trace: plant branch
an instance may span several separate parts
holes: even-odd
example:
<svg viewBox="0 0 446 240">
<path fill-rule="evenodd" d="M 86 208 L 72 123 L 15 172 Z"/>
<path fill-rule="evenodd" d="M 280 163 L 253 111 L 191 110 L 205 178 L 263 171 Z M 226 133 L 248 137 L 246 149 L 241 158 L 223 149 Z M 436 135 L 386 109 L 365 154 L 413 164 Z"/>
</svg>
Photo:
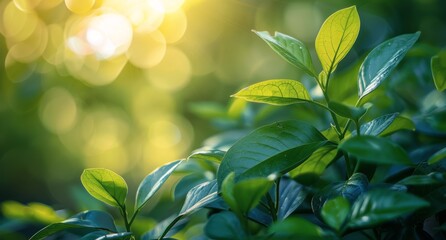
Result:
<svg viewBox="0 0 446 240">
<path fill-rule="evenodd" d="M 174 219 L 168 226 L 160 236 L 158 239 L 158 240 L 162 240 L 167 234 L 170 230 L 183 216 L 184 215 L 180 215 Z"/>
</svg>

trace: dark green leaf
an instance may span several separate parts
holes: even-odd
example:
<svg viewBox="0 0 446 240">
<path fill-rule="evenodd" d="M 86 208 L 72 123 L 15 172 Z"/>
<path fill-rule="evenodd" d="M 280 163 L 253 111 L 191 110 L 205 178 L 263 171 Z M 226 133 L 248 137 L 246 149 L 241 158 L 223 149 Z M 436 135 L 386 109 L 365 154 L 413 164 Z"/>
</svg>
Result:
<svg viewBox="0 0 446 240">
<path fill-rule="evenodd" d="M 340 143 L 338 147 L 340 149 L 347 152 L 362 161 L 379 164 L 388 164 L 390 165 L 395 164 L 410 165 L 412 164 L 406 152 L 402 148 L 391 141 L 387 139 L 373 136 L 355 136 Z"/>
<path fill-rule="evenodd" d="M 237 239 L 243 240 L 247 239 L 246 233 L 243 229 L 239 220 L 234 213 L 228 211 L 224 211 L 213 215 L 210 217 L 205 226 L 204 231 L 207 236 L 212 239 L 220 240 Z"/>
<path fill-rule="evenodd" d="M 332 110 L 338 115 L 347 118 L 357 121 L 366 113 L 367 109 L 366 108 L 349 106 L 333 101 L 328 102 L 328 107 Z"/>
<path fill-rule="evenodd" d="M 318 214 L 324 205 L 327 200 L 340 196 L 348 200 L 352 203 L 358 198 L 358 196 L 365 192 L 368 188 L 369 183 L 367 178 L 364 174 L 360 173 L 354 173 L 348 180 L 344 182 L 331 184 L 325 187 L 320 191 L 315 194 L 312 199 L 312 208 L 314 213 Z"/>
<path fill-rule="evenodd" d="M 205 182 L 209 180 L 205 175 L 206 174 L 193 173 L 182 178 L 174 185 L 173 198 L 175 199 L 179 199 L 185 197 L 187 194 L 193 187 Z"/>
<path fill-rule="evenodd" d="M 130 232 L 119 232 L 121 233 L 116 233 L 108 234 L 97 238 L 94 240 L 104 240 L 108 239 L 119 240 L 127 240 L 131 239 L 132 233 Z"/>
<path fill-rule="evenodd" d="M 173 162 L 172 162 L 158 168 L 153 171 L 148 175 L 144 179 L 140 184 L 137 191 L 136 196 L 135 209 L 138 210 L 143 207 L 146 202 L 157 192 L 179 164 L 181 164 L 182 160 L 178 160 Z"/>
<path fill-rule="evenodd" d="M 358 82 L 359 88 L 359 98 L 362 98 L 373 91 L 375 89 L 386 79 L 399 63 L 409 50 L 419 38 L 420 32 L 417 32 L 413 34 L 404 34 L 386 41 L 379 45 L 371 51 L 364 61 L 360 69 Z"/>
<path fill-rule="evenodd" d="M 308 194 L 304 189 L 303 186 L 288 178 L 282 177 L 280 182 L 279 195 L 279 207 L 277 212 L 277 216 L 278 220 L 282 220 L 286 218 L 296 210 L 304 201 Z"/>
<path fill-rule="evenodd" d="M 264 126 L 254 131 L 247 136 L 241 139 L 229 149 L 222 161 L 217 173 L 217 179 L 220 189 L 222 182 L 230 172 L 235 172 L 236 181 L 238 179 L 253 177 L 266 177 L 273 173 L 282 174 L 287 172 L 296 167 L 311 155 L 317 148 L 326 143 L 325 137 L 316 129 L 309 124 L 298 121 L 285 121 Z"/>
<path fill-rule="evenodd" d="M 348 226 L 352 228 L 356 228 L 371 227 L 391 220 L 421 208 L 429 206 L 428 202 L 411 194 L 383 189 L 377 189 L 368 192 L 360 196 L 353 205 L 351 216 Z"/>
<path fill-rule="evenodd" d="M 32 236 L 29 240 L 36 240 L 43 239 L 58 232 L 71 229 L 91 229 L 91 231 L 100 230 L 105 230 L 111 232 L 117 232 L 114 222 L 113 218 L 108 213 L 100 211 L 93 210 L 91 211 L 87 211 L 77 214 L 62 222 L 58 223 L 51 224 L 42 229 Z"/>
<path fill-rule="evenodd" d="M 427 175 L 413 175 L 405 178 L 398 182 L 398 184 L 407 185 L 431 185 L 438 184 L 446 181 L 446 173 L 432 172 Z"/>
<path fill-rule="evenodd" d="M 350 205 L 349 201 L 341 196 L 326 201 L 322 208 L 321 213 L 321 215 L 326 224 L 338 231 L 340 230 L 342 226 L 349 214 L 350 210 Z"/>
<path fill-rule="evenodd" d="M 257 31 L 253 31 L 261 38 L 277 53 L 288 62 L 294 66 L 304 71 L 311 76 L 316 77 L 310 53 L 307 47 L 303 43 L 296 39 L 290 36 L 277 32 L 272 36 L 266 31 L 259 32 Z"/>
<path fill-rule="evenodd" d="M 185 203 L 184 203 L 179 215 L 186 215 L 204 207 L 208 204 L 218 199 L 218 195 L 217 191 L 218 189 L 216 179 L 211 181 L 205 182 L 201 184 L 196 186 L 189 191 L 186 197 Z"/>
<path fill-rule="evenodd" d="M 320 176 L 328 166 L 334 159 L 337 153 L 337 149 L 336 146 L 327 145 L 329 146 L 324 146 L 316 150 L 309 158 L 296 168 L 290 171 L 290 176 L 298 181 L 298 182 L 309 185 L 316 182 Z"/>
<path fill-rule="evenodd" d="M 295 80 L 285 79 L 273 79 L 256 83 L 245 88 L 244 88 L 232 96 L 233 97 L 241 98 L 247 101 L 254 102 L 265 103 L 273 105 L 288 105 L 298 103 L 305 101 L 310 101 L 311 97 L 303 84 Z"/>
<path fill-rule="evenodd" d="M 268 233 L 272 235 L 272 239 L 325 239 L 326 235 L 323 230 L 318 226 L 304 219 L 297 217 L 290 217 L 274 224 L 268 229 Z"/>
<path fill-rule="evenodd" d="M 439 54 L 431 58 L 431 69 L 435 86 L 438 91 L 444 91 L 446 88 L 446 51 L 444 51 Z"/>
<path fill-rule="evenodd" d="M 431 156 L 428 161 L 428 164 L 434 164 L 444 159 L 446 159 L 446 147 L 438 151 Z"/>
<path fill-rule="evenodd" d="M 101 168 L 92 168 L 88 169 L 85 169 L 81 176 L 81 181 L 83 185 L 90 195 L 103 202 L 112 206 L 121 207 L 125 205 L 125 201 L 128 189 L 125 180 L 121 176 L 110 170 Z"/>
</svg>

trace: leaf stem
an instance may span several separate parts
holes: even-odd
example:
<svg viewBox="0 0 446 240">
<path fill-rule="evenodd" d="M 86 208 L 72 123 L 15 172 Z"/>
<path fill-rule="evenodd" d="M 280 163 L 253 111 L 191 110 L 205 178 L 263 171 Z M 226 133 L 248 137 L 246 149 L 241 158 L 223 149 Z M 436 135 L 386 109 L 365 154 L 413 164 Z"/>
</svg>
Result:
<svg viewBox="0 0 446 240">
<path fill-rule="evenodd" d="M 276 181 L 275 201 L 275 205 L 276 217 L 279 210 L 280 193 L 280 182 L 281 178 L 279 177 Z"/>
<path fill-rule="evenodd" d="M 129 222 L 129 226 L 130 228 L 132 224 L 136 217 L 139 212 L 139 209 L 137 209 L 134 213 Z"/>
<path fill-rule="evenodd" d="M 274 222 L 277 221 L 277 210 L 276 210 L 274 202 L 269 193 L 265 195 L 267 196 L 266 197 L 268 202 L 271 215 Z"/>
<path fill-rule="evenodd" d="M 167 234 L 170 230 L 183 216 L 184 215 L 180 215 L 174 219 L 168 226 L 160 236 L 158 239 L 158 240 L 162 240 Z"/>
<path fill-rule="evenodd" d="M 126 230 L 127 232 L 131 232 L 130 231 L 131 224 L 130 226 L 127 215 L 126 205 L 124 204 L 125 205 L 120 205 L 121 215 L 123 216 Z"/>
</svg>

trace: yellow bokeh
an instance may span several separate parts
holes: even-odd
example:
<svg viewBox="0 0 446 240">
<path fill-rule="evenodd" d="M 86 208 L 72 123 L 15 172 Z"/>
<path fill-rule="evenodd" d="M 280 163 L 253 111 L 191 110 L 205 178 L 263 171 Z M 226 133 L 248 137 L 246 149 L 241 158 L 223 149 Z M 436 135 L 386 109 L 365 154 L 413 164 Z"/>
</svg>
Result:
<svg viewBox="0 0 446 240">
<path fill-rule="evenodd" d="M 72 12 L 76 14 L 85 14 L 89 12 L 93 7 L 95 4 L 95 0 L 65 0 L 66 7 Z"/>
<path fill-rule="evenodd" d="M 166 45 L 166 41 L 163 35 L 159 31 L 155 31 L 150 33 L 135 33 L 133 38 L 132 43 L 127 53 L 128 58 L 130 63 L 140 68 L 149 68 L 155 66 L 161 62 L 165 55 L 167 46 Z"/>
</svg>

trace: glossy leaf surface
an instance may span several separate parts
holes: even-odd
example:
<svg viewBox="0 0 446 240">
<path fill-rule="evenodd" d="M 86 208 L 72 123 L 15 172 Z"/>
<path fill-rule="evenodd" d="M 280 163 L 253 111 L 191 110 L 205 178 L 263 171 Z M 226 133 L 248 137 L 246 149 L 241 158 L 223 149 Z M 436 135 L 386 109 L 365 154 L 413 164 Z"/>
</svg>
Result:
<svg viewBox="0 0 446 240">
<path fill-rule="evenodd" d="M 349 201 L 341 196 L 326 201 L 322 208 L 321 213 L 321 215 L 325 223 L 336 230 L 340 230 L 340 229 L 347 218 L 349 214 L 350 210 L 350 205 Z"/>
<path fill-rule="evenodd" d="M 273 173 L 282 174 L 287 172 L 299 165 L 313 153 L 318 148 L 326 142 L 325 138 L 317 129 L 306 123 L 291 120 L 275 123 L 261 127 L 240 140 L 229 149 L 222 161 L 217 173 L 217 179 L 220 189 L 222 182 L 230 172 L 234 172 L 236 180 L 244 178 L 257 177 L 266 177 Z"/>
<path fill-rule="evenodd" d="M 385 164 L 390 165 L 394 164 L 405 165 L 410 165 L 412 164 L 406 152 L 399 146 L 391 141 L 387 139 L 373 136 L 355 136 L 340 143 L 339 148 L 340 149 L 347 152 L 362 161 L 379 164 Z"/>
<path fill-rule="evenodd" d="M 329 74 L 335 70 L 338 64 L 348 53 L 354 44 L 359 33 L 360 27 L 360 21 L 358 13 L 355 6 L 352 6 L 338 11 L 327 18 L 323 24 L 316 38 L 315 47 L 325 73 Z"/>
<path fill-rule="evenodd" d="M 282 33 L 276 32 L 274 36 L 271 36 L 268 32 L 264 31 L 253 31 L 261 38 L 277 53 L 288 62 L 294 66 L 304 71 L 311 76 L 316 76 L 315 73 L 310 53 L 307 47 L 300 41 L 292 37 Z"/>
<path fill-rule="evenodd" d="M 81 176 L 81 181 L 83 185 L 90 195 L 103 202 L 112 206 L 121 207 L 125 205 L 125 201 L 128 189 L 125 180 L 121 176 L 110 170 L 101 168 L 92 168 L 84 170 Z"/>
<path fill-rule="evenodd" d="M 359 87 L 359 97 L 362 98 L 373 91 L 375 89 L 385 80 L 400 62 L 409 50 L 419 38 L 420 33 L 418 32 L 413 34 L 404 34 L 386 41 L 382 43 L 372 50 L 366 58 L 360 68 L 359 73 L 358 85 Z"/>
<path fill-rule="evenodd" d="M 370 227 L 393 219 L 421 208 L 429 206 L 428 202 L 411 194 L 383 189 L 377 189 L 368 192 L 359 197 L 353 205 L 352 210 L 349 227 L 353 228 L 364 227 Z"/>
<path fill-rule="evenodd" d="M 216 179 L 211 181 L 205 182 L 194 187 L 189 191 L 186 197 L 185 201 L 179 214 L 180 215 L 184 215 L 189 214 L 204 207 L 208 204 L 218 199 L 218 189 Z"/>
<path fill-rule="evenodd" d="M 274 224 L 268 229 L 268 233 L 272 235 L 272 239 L 326 239 L 324 235 L 324 231 L 318 226 L 302 218 L 296 217 L 290 217 Z"/>
<path fill-rule="evenodd" d="M 286 105 L 298 103 L 303 102 L 301 101 L 312 100 L 308 92 L 303 84 L 295 80 L 285 79 L 274 79 L 260 82 L 249 86 L 241 90 L 232 96 L 233 97 L 241 98 L 247 101 L 254 102 L 265 103 L 273 105 Z"/>
<path fill-rule="evenodd" d="M 277 213 L 277 217 L 279 221 L 286 218 L 294 212 L 304 201 L 308 194 L 308 193 L 303 186 L 297 183 L 291 179 L 283 177 L 280 182 L 279 195 L 279 207 Z"/>
<path fill-rule="evenodd" d="M 224 211 L 213 215 L 210 217 L 205 226 L 204 231 L 209 238 L 219 240 L 237 239 L 242 240 L 247 239 L 246 233 L 245 233 L 237 216 L 233 213 L 228 211 Z"/>
<path fill-rule="evenodd" d="M 136 194 L 136 198 L 135 209 L 139 209 L 144 206 L 145 203 L 157 192 L 179 164 L 181 164 L 182 160 L 178 160 L 167 164 L 156 169 L 152 172 L 146 176 L 139 186 Z"/>
</svg>

